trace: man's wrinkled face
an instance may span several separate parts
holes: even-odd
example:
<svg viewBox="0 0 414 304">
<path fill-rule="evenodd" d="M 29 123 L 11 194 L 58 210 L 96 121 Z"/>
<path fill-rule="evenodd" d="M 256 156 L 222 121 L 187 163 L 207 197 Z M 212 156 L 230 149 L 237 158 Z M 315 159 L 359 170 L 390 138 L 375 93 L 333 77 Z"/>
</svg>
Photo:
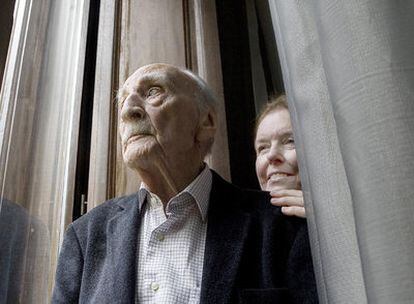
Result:
<svg viewBox="0 0 414 304">
<path fill-rule="evenodd" d="M 181 160 L 191 151 L 195 143 L 195 134 L 199 120 L 199 110 L 194 96 L 195 84 L 191 79 L 173 66 L 158 64 L 153 64 L 139 69 L 126 80 L 119 93 L 119 129 L 121 138 L 124 161 L 132 168 L 145 168 L 159 158 L 169 161 Z"/>
<path fill-rule="evenodd" d="M 283 107 L 279 107 L 267 114 L 261 122 L 258 128 L 255 141 L 256 159 L 256 171 L 260 185 L 262 190 L 269 191 L 287 189 L 293 189 L 300 190 L 301 186 L 296 153 L 289 111 Z"/>
</svg>

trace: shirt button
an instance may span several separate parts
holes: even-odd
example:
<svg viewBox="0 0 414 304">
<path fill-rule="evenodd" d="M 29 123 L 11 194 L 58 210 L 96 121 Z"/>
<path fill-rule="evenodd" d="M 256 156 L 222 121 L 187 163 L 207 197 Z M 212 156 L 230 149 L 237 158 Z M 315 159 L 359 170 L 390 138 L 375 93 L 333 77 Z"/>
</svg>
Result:
<svg viewBox="0 0 414 304">
<path fill-rule="evenodd" d="M 158 288 L 160 287 L 158 283 L 154 282 L 150 284 L 152 285 L 150 286 L 153 291 L 155 292 L 160 289 Z"/>
<path fill-rule="evenodd" d="M 162 234 L 157 234 L 156 238 L 157 238 L 158 241 L 163 241 L 165 238 L 166 237 Z"/>
</svg>

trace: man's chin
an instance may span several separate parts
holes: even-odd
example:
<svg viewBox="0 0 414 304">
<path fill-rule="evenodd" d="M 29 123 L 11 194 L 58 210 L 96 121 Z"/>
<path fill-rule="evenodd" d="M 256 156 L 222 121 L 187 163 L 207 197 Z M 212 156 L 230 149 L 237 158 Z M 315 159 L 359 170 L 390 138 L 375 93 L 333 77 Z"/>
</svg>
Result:
<svg viewBox="0 0 414 304">
<path fill-rule="evenodd" d="M 132 143 L 126 147 L 123 154 L 123 158 L 126 165 L 132 169 L 147 169 L 151 167 L 156 163 L 156 159 L 158 155 L 156 146 L 149 143 L 143 146 L 141 145 L 137 145 L 134 143 Z"/>
<path fill-rule="evenodd" d="M 151 161 L 149 158 L 140 156 L 141 157 L 132 157 L 124 156 L 124 161 L 127 166 L 131 169 L 136 170 L 146 170 L 150 169 L 151 166 L 154 166 L 154 161 Z"/>
</svg>

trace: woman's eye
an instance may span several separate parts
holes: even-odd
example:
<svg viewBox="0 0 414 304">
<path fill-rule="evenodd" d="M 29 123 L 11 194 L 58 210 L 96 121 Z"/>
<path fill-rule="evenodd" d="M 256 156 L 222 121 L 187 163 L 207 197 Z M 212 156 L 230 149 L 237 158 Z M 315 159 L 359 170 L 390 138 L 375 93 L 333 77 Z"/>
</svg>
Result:
<svg viewBox="0 0 414 304">
<path fill-rule="evenodd" d="M 147 92 L 147 97 L 152 97 L 156 95 L 160 92 L 160 88 L 158 87 L 151 87 Z"/>
<path fill-rule="evenodd" d="M 288 145 L 294 146 L 295 144 L 295 142 L 293 138 L 288 138 L 285 140 L 285 144 Z"/>
<path fill-rule="evenodd" d="M 265 145 L 259 145 L 261 146 L 257 146 L 256 150 L 257 154 L 262 153 L 260 152 L 266 151 L 264 150 L 268 147 Z"/>
</svg>

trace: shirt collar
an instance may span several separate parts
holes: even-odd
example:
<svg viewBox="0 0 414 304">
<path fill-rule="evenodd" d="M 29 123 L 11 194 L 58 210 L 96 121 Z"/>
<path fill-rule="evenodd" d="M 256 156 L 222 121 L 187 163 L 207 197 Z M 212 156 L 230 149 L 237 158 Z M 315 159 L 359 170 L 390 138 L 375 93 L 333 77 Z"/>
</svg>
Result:
<svg viewBox="0 0 414 304">
<path fill-rule="evenodd" d="M 201 173 L 183 190 L 174 197 L 170 199 L 170 203 L 174 198 L 180 197 L 184 192 L 190 194 L 195 200 L 201 215 L 203 221 L 206 220 L 212 183 L 212 174 L 207 163 Z M 141 209 L 147 197 L 152 198 L 152 202 L 161 201 L 156 194 L 152 193 L 147 189 L 146 185 L 142 181 L 138 194 L 139 207 L 141 211 Z"/>
</svg>

